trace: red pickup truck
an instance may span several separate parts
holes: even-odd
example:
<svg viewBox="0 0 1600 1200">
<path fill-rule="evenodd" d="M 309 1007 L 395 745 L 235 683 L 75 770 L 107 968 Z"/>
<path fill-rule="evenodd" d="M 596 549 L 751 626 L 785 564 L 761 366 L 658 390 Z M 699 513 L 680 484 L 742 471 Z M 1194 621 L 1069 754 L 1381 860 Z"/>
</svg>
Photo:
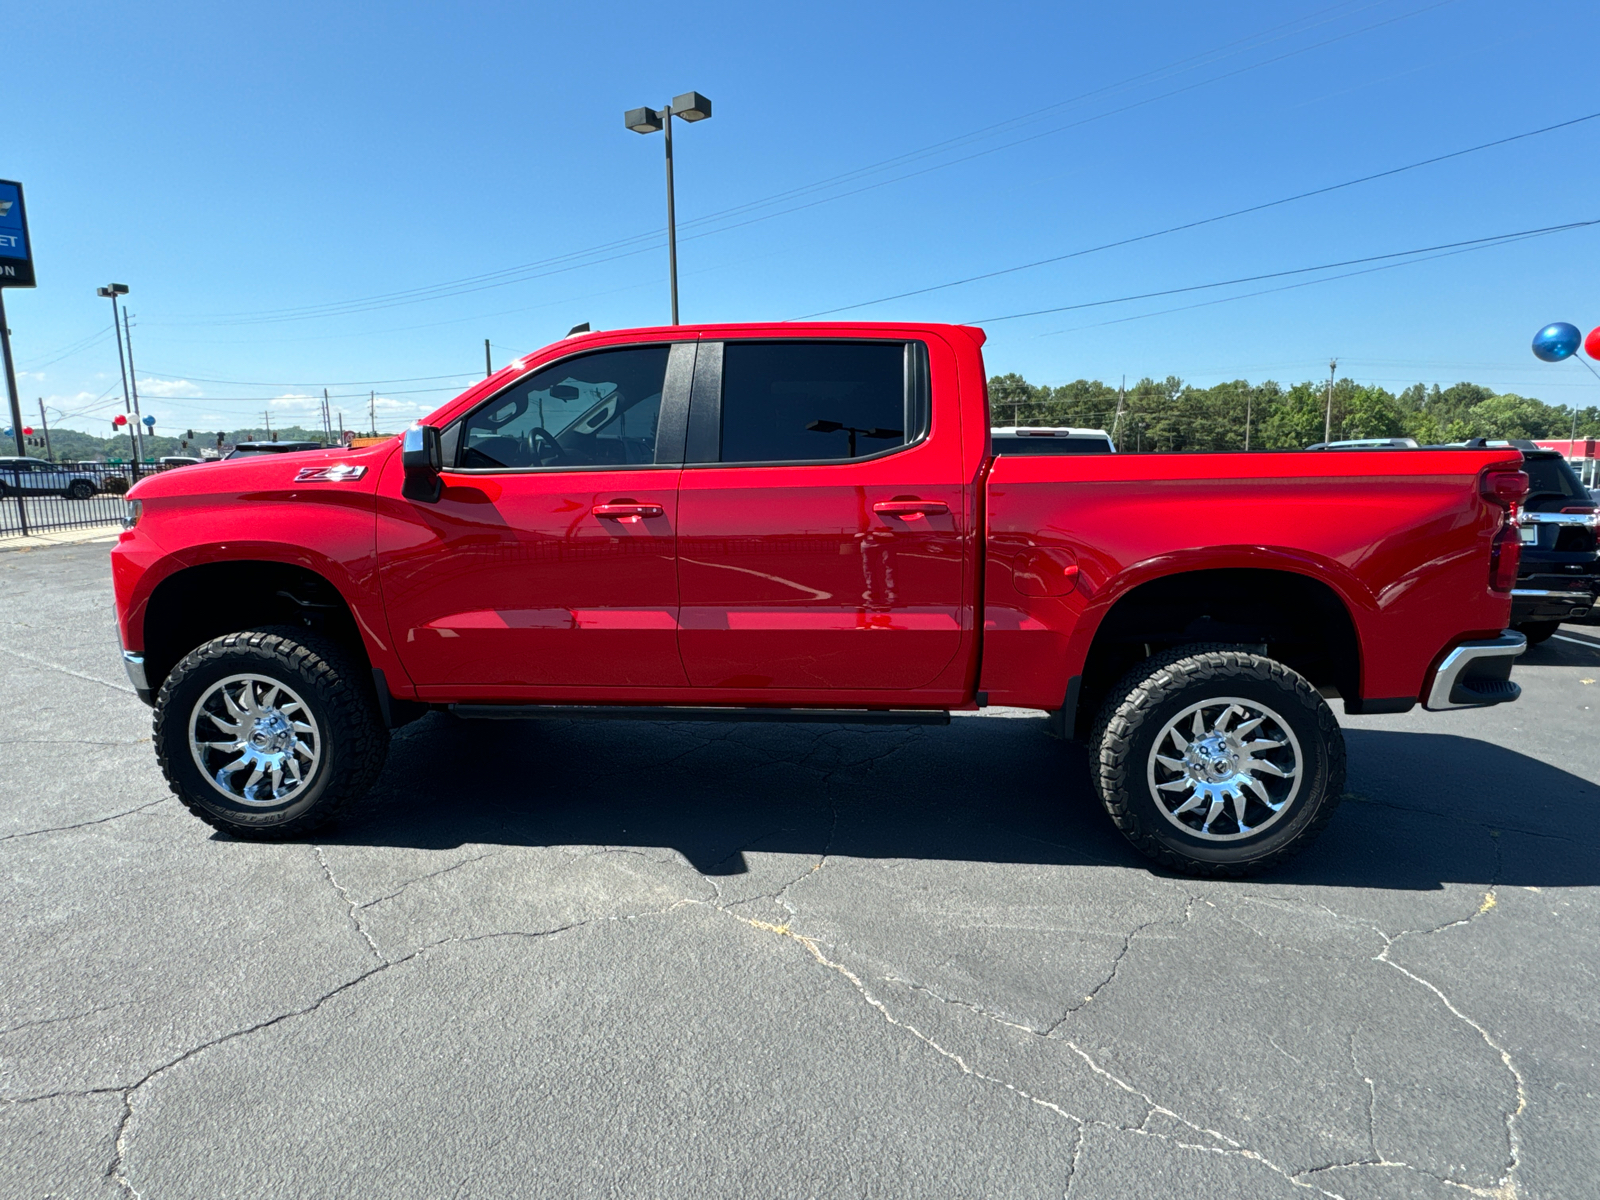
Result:
<svg viewBox="0 0 1600 1200">
<path fill-rule="evenodd" d="M 1515 514 L 1528 482 L 1514 449 L 993 457 L 980 329 L 952 325 L 835 323 L 665 327 L 577 335 L 510 364 L 393 440 L 373 447 L 265 456 L 147 478 L 130 491 L 130 520 L 112 554 L 123 660 L 139 696 L 154 705 L 154 746 L 174 793 L 203 820 L 243 837 L 300 836 L 361 797 L 381 769 L 391 729 L 433 708 L 465 718 L 627 718 L 934 724 L 987 704 L 1046 709 L 1054 733 L 1088 742 L 1094 789 L 1124 834 L 1153 859 L 1190 872 L 1235 876 L 1279 862 L 1304 846 L 1330 818 L 1344 784 L 1343 737 L 1325 698 L 1341 697 L 1348 714 L 1477 707 L 1516 699 L 1509 669 L 1525 640 L 1506 630 L 1520 547 Z"/>
</svg>

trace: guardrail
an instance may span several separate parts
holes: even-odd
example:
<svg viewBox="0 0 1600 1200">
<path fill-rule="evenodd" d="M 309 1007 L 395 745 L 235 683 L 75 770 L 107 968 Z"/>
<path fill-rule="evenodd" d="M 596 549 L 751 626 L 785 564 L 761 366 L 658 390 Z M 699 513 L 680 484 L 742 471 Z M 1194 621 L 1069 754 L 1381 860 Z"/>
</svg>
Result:
<svg viewBox="0 0 1600 1200">
<path fill-rule="evenodd" d="M 42 532 L 118 524 L 125 518 L 128 508 L 124 495 L 133 482 L 132 465 L 100 463 L 57 464 L 34 458 L 23 464 L 14 459 L 0 463 L 0 538 L 22 536 Z M 139 468 L 140 477 L 179 468 L 142 464 Z"/>
</svg>

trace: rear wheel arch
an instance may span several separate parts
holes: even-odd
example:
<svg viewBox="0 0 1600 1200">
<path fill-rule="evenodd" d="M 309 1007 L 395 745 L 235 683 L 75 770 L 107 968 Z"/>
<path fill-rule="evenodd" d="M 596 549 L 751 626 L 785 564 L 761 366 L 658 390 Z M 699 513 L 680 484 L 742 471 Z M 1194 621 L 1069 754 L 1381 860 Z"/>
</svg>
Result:
<svg viewBox="0 0 1600 1200">
<path fill-rule="evenodd" d="M 174 571 L 158 582 L 142 606 L 141 619 L 146 676 L 152 692 L 157 691 L 174 666 L 191 650 L 225 634 L 266 626 L 301 627 L 339 645 L 353 662 L 370 669 L 370 659 L 350 603 L 338 587 L 324 575 L 305 566 L 269 560 L 241 559 L 197 564 Z"/>
<path fill-rule="evenodd" d="M 1361 695 L 1361 644 L 1349 601 L 1326 581 L 1294 569 L 1252 566 L 1179 570 L 1142 581 L 1118 595 L 1095 624 L 1077 683 L 1075 711 L 1067 714 L 1066 734 L 1087 738 L 1100 706 L 1116 682 L 1146 658 L 1178 646 L 1201 643 L 1250 647 L 1289 666 L 1316 685 L 1351 699 Z"/>
</svg>

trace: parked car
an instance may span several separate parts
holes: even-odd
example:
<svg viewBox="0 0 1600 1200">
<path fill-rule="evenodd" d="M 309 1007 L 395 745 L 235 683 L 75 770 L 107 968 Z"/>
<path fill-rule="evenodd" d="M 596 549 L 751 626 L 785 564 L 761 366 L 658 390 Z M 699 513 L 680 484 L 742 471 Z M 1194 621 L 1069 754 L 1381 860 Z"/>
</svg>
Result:
<svg viewBox="0 0 1600 1200">
<path fill-rule="evenodd" d="M 1087 454 L 1116 453 L 1116 448 L 1108 432 L 1101 429 L 1066 427 L 1031 427 L 1008 426 L 994 428 L 990 431 L 993 454 Z"/>
<path fill-rule="evenodd" d="M 279 442 L 252 442 L 238 443 L 233 450 L 224 456 L 224 460 L 271 454 L 280 454 L 312 450 L 319 450 L 327 448 L 321 443 L 312 441 L 281 441 Z"/>
<path fill-rule="evenodd" d="M 1339 440 L 1313 444 L 1307 447 L 1308 450 L 1360 450 L 1383 449 L 1418 449 L 1420 444 L 1414 439 L 1406 438 L 1380 438 Z"/>
<path fill-rule="evenodd" d="M 1530 479 L 1529 493 L 1520 510 L 1521 564 L 1513 593 L 1512 625 L 1534 644 L 1553 636 L 1562 621 L 1577 621 L 1589 616 L 1600 593 L 1600 552 L 1597 548 L 1597 504 L 1566 459 L 1558 451 L 1523 448 L 1524 468 Z"/>
<path fill-rule="evenodd" d="M 94 474 L 72 466 L 54 464 L 36 457 L 0 457 L 0 497 L 16 493 L 31 495 L 57 495 L 74 499 L 86 499 L 100 490 Z"/>
<path fill-rule="evenodd" d="M 159 459 L 159 465 L 164 468 L 175 468 L 190 465 L 197 465 L 202 461 L 199 457 L 173 455 L 175 456 L 164 456 Z"/>
<path fill-rule="evenodd" d="M 138 696 L 155 706 L 154 749 L 172 790 L 198 818 L 242 838 L 300 837 L 356 803 L 382 768 L 391 729 L 434 708 L 468 719 L 640 719 L 940 725 L 955 711 L 1002 705 L 1048 710 L 1053 731 L 1087 742 L 1093 789 L 1134 847 L 1165 865 L 1200 874 L 1239 876 L 1298 853 L 1330 819 L 1344 789 L 1345 743 L 1325 697 L 1339 696 L 1350 714 L 1474 708 L 1516 700 L 1510 669 L 1526 640 L 1507 627 L 1521 543 L 1512 514 L 1529 487 L 1519 451 L 1487 447 L 1332 454 L 993 455 L 988 425 L 981 329 L 936 324 L 779 323 L 612 331 L 568 337 L 477 384 L 395 439 L 361 449 L 262 455 L 224 470 L 163 472 L 134 486 L 129 526 L 111 552 L 124 664 Z"/>
</svg>

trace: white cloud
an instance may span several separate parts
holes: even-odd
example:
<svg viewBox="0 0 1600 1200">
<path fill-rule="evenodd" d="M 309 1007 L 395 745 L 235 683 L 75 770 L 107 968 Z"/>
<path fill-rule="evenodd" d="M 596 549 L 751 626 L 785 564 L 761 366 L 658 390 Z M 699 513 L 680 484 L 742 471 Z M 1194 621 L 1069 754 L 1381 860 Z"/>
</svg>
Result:
<svg viewBox="0 0 1600 1200">
<path fill-rule="evenodd" d="M 181 397 L 201 394 L 201 388 L 187 380 L 167 380 L 148 378 L 137 382 L 141 397 Z"/>
</svg>

